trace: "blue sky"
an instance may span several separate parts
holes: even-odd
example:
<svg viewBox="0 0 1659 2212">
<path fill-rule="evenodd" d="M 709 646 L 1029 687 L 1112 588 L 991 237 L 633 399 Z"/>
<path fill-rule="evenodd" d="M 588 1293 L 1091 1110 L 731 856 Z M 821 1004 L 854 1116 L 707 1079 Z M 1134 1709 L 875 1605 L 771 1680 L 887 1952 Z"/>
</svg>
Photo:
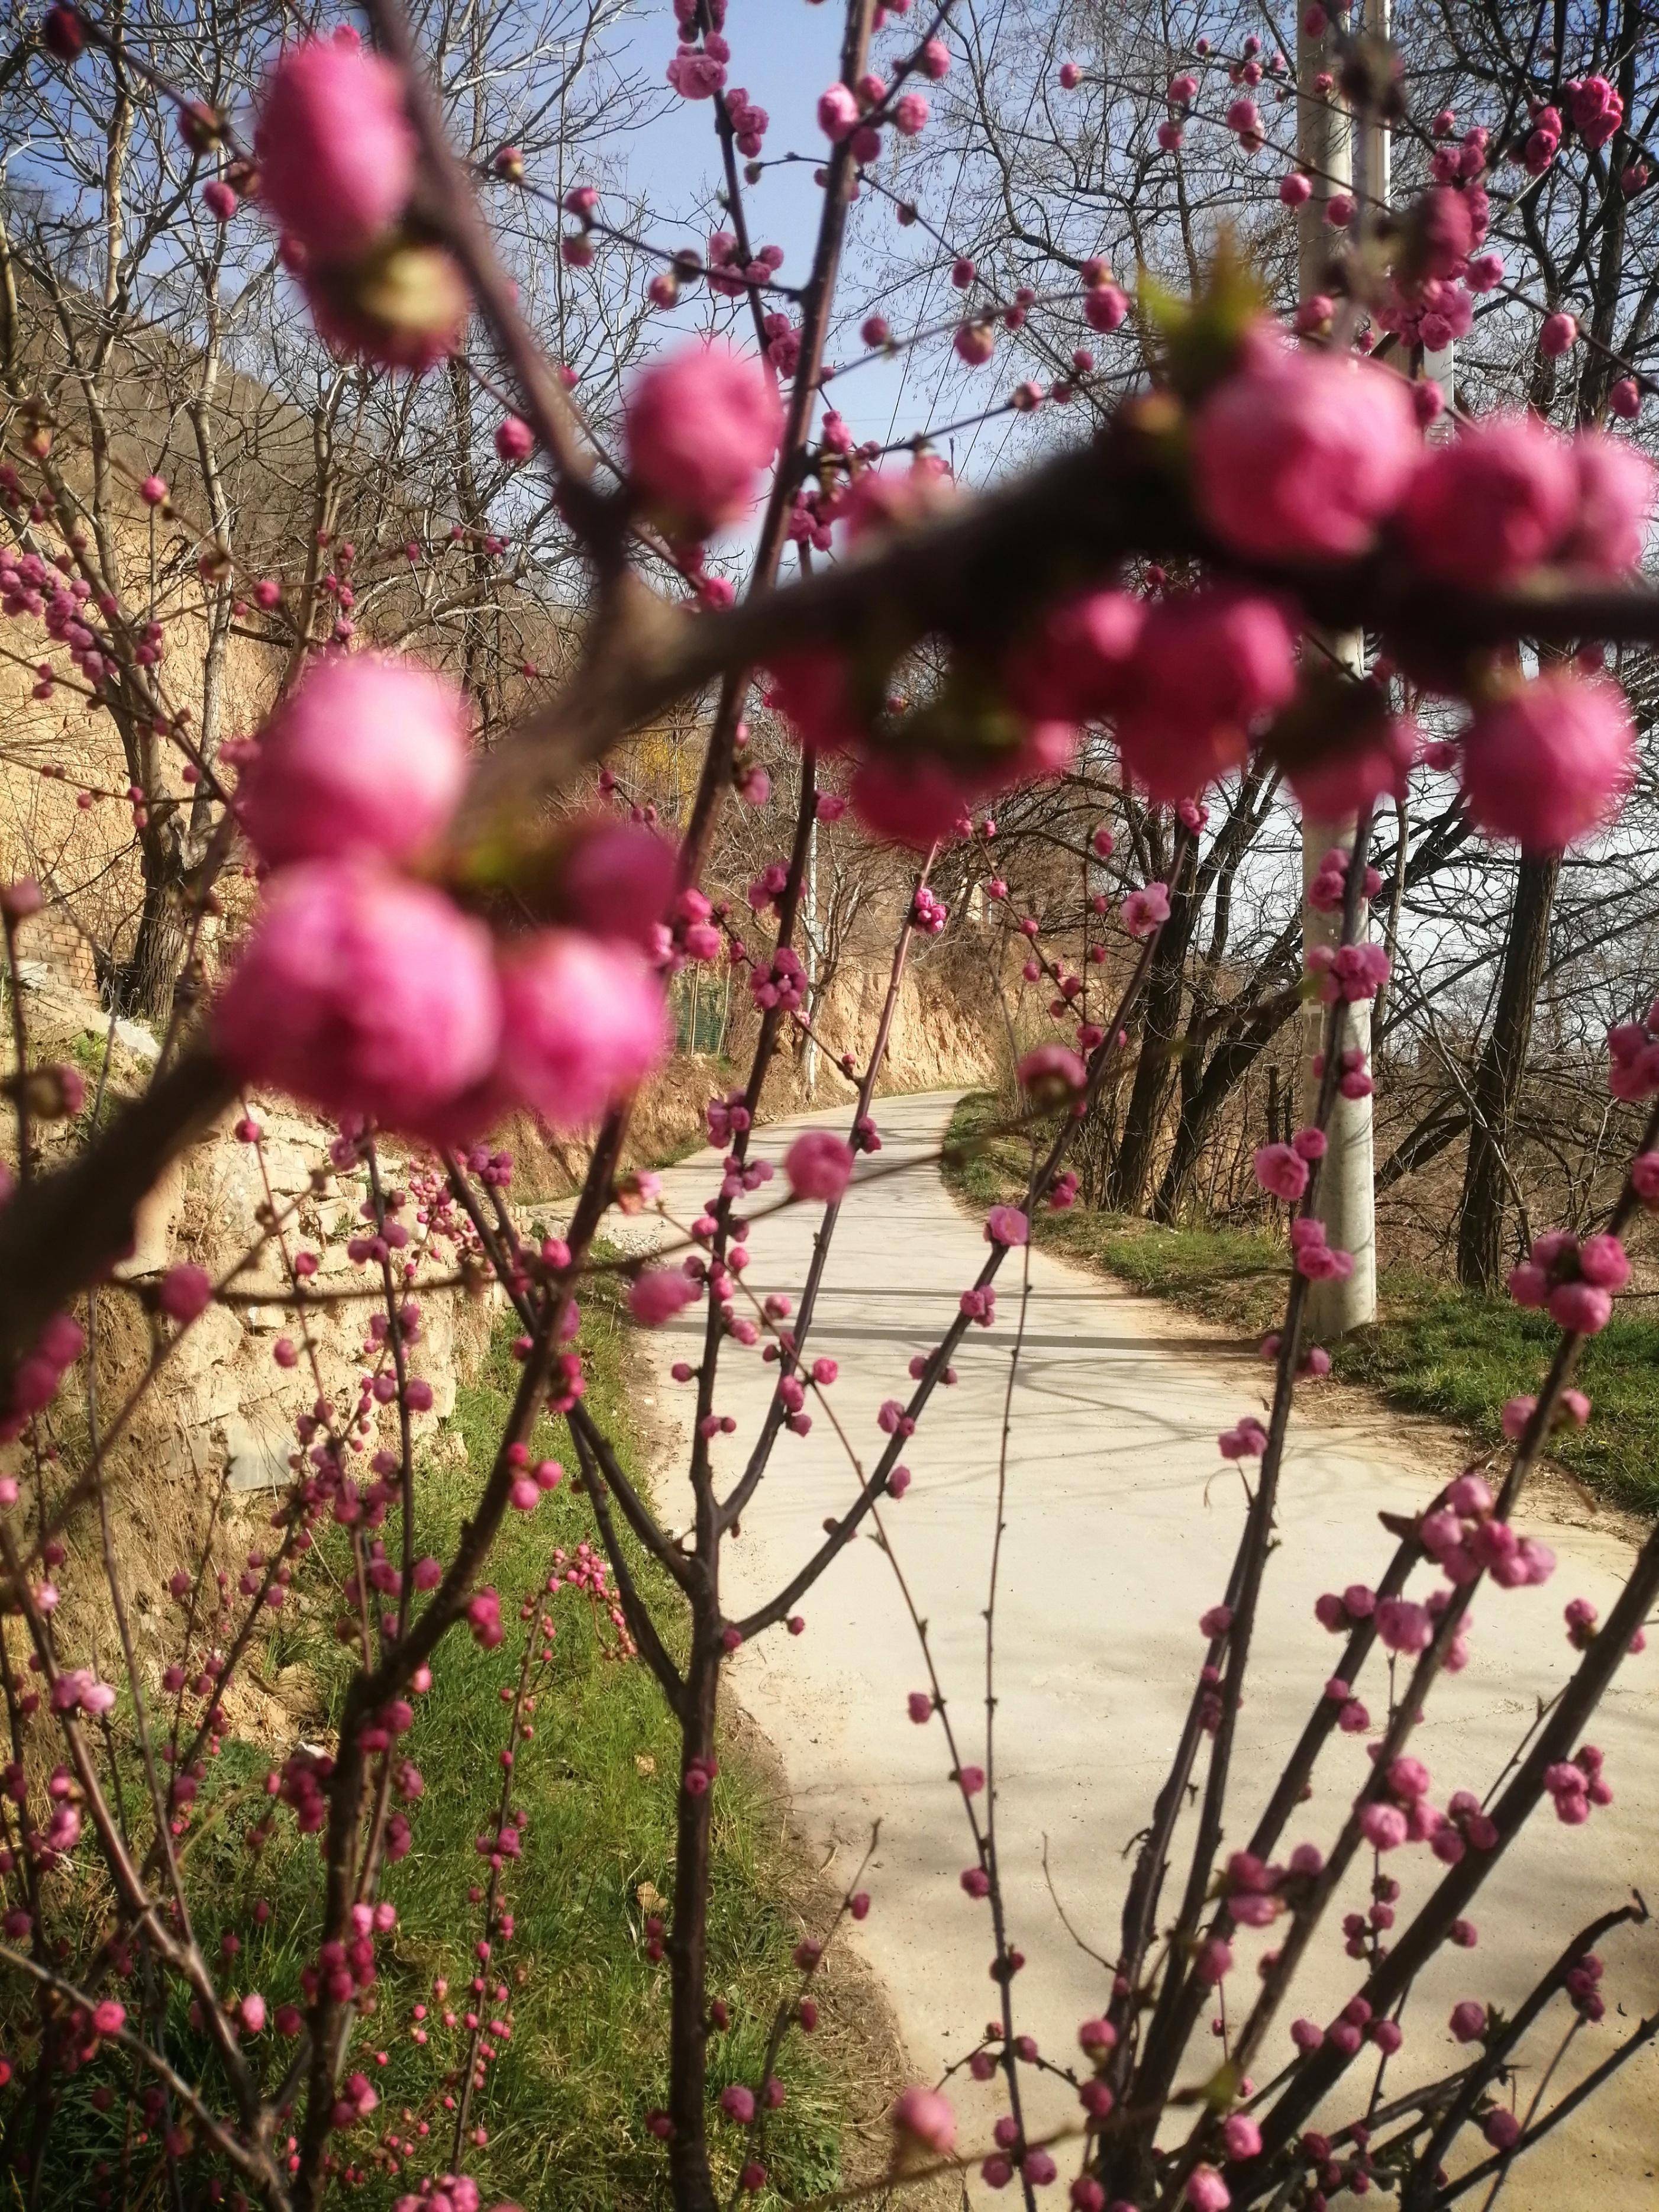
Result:
<svg viewBox="0 0 1659 2212">
<path fill-rule="evenodd" d="M 844 9 L 835 0 L 730 0 L 725 33 L 733 51 L 728 82 L 744 88 L 771 117 L 764 149 L 769 159 L 790 151 L 817 159 L 826 149 L 815 114 L 818 95 L 837 75 Z M 1004 396 L 1005 382 L 994 367 L 977 380 L 965 406 L 946 347 L 937 343 L 909 359 L 862 367 L 833 397 L 860 437 L 906 437 Z M 625 160 L 631 177 L 664 219 L 663 237 L 687 235 L 674 225 L 713 192 L 720 176 L 710 103 L 674 100 L 666 114 L 635 138 Z M 801 283 L 809 270 L 822 200 L 809 162 L 768 169 L 758 185 L 746 189 L 746 204 L 756 242 L 775 242 L 786 250 L 781 277 Z M 676 43 L 672 9 L 665 4 L 646 9 L 620 42 L 620 55 L 659 82 Z M 925 11 L 920 2 L 906 24 L 895 25 L 878 43 L 878 58 L 904 49 Z M 874 204 L 854 212 L 854 237 L 860 224 L 879 224 L 893 236 L 891 212 Z M 983 433 L 975 458 L 981 462 L 1000 447 L 1006 424 L 999 421 Z M 939 318 L 954 295 L 940 276 L 930 296 L 929 314 Z M 842 296 L 857 298 L 858 257 L 854 243 Z M 706 294 L 681 312 L 689 326 L 707 313 Z M 920 230 L 908 234 L 923 256 L 929 244 Z"/>
</svg>

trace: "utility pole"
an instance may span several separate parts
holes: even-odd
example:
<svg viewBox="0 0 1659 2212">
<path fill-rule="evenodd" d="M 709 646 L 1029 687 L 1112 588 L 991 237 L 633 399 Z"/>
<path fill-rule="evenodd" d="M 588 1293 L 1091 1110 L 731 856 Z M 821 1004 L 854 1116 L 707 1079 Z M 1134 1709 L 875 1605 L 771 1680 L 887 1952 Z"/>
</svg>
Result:
<svg viewBox="0 0 1659 2212">
<path fill-rule="evenodd" d="M 1358 133 L 1335 89 L 1316 91 L 1316 79 L 1339 74 L 1334 44 L 1328 27 L 1310 36 L 1304 18 L 1297 31 L 1297 152 L 1312 186 L 1299 217 L 1299 289 L 1304 301 L 1322 291 L 1334 233 L 1324 218 L 1331 194 L 1359 185 L 1358 220 L 1364 223 L 1376 211 L 1367 200 L 1387 199 L 1389 134 L 1381 119 L 1364 118 Z M 1328 1150 L 1321 1171 L 1320 1201 L 1328 1243 L 1353 1255 L 1352 1276 L 1311 1285 L 1308 1309 L 1310 1332 L 1317 1338 L 1334 1338 L 1372 1322 L 1376 1314 L 1375 1185 L 1371 1099 L 1350 1100 L 1338 1095 L 1328 1127 Z M 1341 917 L 1316 910 L 1305 897 L 1325 854 L 1339 847 L 1353 853 L 1356 818 L 1322 823 L 1304 817 L 1303 830 L 1304 933 L 1306 949 L 1340 941 Z M 1313 1065 L 1322 1047 L 1327 1009 L 1314 1000 L 1304 1010 L 1300 1092 L 1304 1121 L 1311 1119 L 1319 1085 Z M 1358 676 L 1365 665 L 1363 634 L 1346 633 L 1326 638 L 1326 649 Z M 1346 1044 L 1370 1052 L 1370 1006 L 1363 1002 L 1349 1006 Z M 1366 27 L 1387 33 L 1387 0 L 1368 0 Z M 1370 918 L 1363 904 L 1359 928 L 1363 936 Z"/>
<path fill-rule="evenodd" d="M 818 945 L 817 910 L 817 863 L 818 820 L 815 811 L 809 827 L 807 854 L 802 910 L 803 933 L 806 952 L 805 1007 L 807 1021 L 816 1026 L 817 1011 Z M 816 1035 L 809 1029 L 802 1057 L 805 1092 L 809 1102 L 815 1097 L 818 1057 Z"/>
</svg>

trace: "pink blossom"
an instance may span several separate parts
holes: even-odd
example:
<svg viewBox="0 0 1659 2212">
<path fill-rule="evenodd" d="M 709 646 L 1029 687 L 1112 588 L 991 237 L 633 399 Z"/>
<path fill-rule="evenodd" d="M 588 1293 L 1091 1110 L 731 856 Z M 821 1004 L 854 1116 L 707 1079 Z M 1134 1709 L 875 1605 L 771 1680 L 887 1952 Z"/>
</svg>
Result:
<svg viewBox="0 0 1659 2212">
<path fill-rule="evenodd" d="M 1625 1287 L 1631 1277 L 1631 1264 L 1620 1239 L 1612 1233 L 1601 1232 L 1581 1239 L 1577 1255 L 1580 1275 L 1584 1280 L 1615 1294 Z"/>
<path fill-rule="evenodd" d="M 1335 748 L 1286 766 L 1286 775 L 1305 818 L 1318 822 L 1337 822 L 1370 805 L 1382 796 L 1403 797 L 1420 734 L 1416 723 L 1407 716 L 1389 717 L 1340 742 Z"/>
<path fill-rule="evenodd" d="M 674 848 L 657 832 L 643 825 L 596 814 L 578 823 L 568 835 L 556 882 L 557 910 L 562 917 L 595 937 L 629 941 L 647 951 L 653 950 L 673 893 L 677 866 Z"/>
<path fill-rule="evenodd" d="M 1022 1247 L 1027 1243 L 1029 1233 L 1029 1224 L 1026 1215 L 1020 1208 L 1008 1205 L 999 1205 L 991 1208 L 987 1218 L 984 1233 L 987 1243 L 1006 1247 Z"/>
<path fill-rule="evenodd" d="M 1127 695 L 1128 676 L 1146 613 L 1140 603 L 1121 591 L 1102 590 L 1073 596 L 1048 610 L 1009 656 L 1003 671 L 1011 702 L 1023 713 L 1036 718 L 1083 722 L 1115 714 Z"/>
<path fill-rule="evenodd" d="M 785 1172 L 796 1195 L 808 1200 L 833 1204 L 841 1199 L 851 1179 L 854 1162 L 853 1152 L 844 1140 L 828 1130 L 813 1130 L 804 1133 L 793 1141 L 784 1158 Z"/>
<path fill-rule="evenodd" d="M 1222 2130 L 1223 2144 L 1227 2156 L 1231 2160 L 1240 2161 L 1255 2158 L 1261 2151 L 1262 2140 L 1260 2127 L 1253 2118 L 1244 2114 L 1233 2114 L 1224 2123 Z"/>
<path fill-rule="evenodd" d="M 1048 1105 L 1075 1097 L 1086 1085 L 1086 1068 L 1079 1056 L 1066 1047 L 1053 1044 L 1036 1048 L 1020 1059 L 1016 1072 L 1021 1086 L 1035 1103 Z"/>
<path fill-rule="evenodd" d="M 647 1270 L 636 1277 L 629 1291 L 629 1307 L 635 1320 L 645 1327 L 662 1326 L 702 1295 L 700 1286 L 678 1269 L 659 1268 Z"/>
<path fill-rule="evenodd" d="M 1084 295 L 1084 317 L 1090 328 L 1103 334 L 1109 334 L 1120 327 L 1128 314 L 1130 303 L 1127 294 L 1115 283 L 1105 282 L 1088 288 Z"/>
<path fill-rule="evenodd" d="M 1564 1330 L 1583 1335 L 1598 1334 L 1612 1317 L 1613 1300 L 1609 1291 L 1582 1280 L 1559 1284 L 1549 1294 L 1547 1304 L 1551 1318 Z"/>
<path fill-rule="evenodd" d="M 1578 472 L 1571 447 L 1529 414 L 1492 416 L 1446 443 L 1428 448 L 1406 494 L 1401 514 L 1401 534 L 1420 568 L 1430 576 L 1468 587 L 1504 582 L 1547 560 L 1571 526 L 1578 504 Z"/>
<path fill-rule="evenodd" d="M 1136 697 L 1118 720 L 1118 738 L 1125 764 L 1157 800 L 1170 801 L 1189 795 L 1243 759 L 1254 726 L 1288 702 L 1295 689 L 1294 636 L 1284 609 L 1273 599 L 1231 586 L 1212 586 L 1160 600 L 1149 611 L 1136 653 Z"/>
<path fill-rule="evenodd" d="M 726 64 L 714 52 L 683 42 L 667 65 L 665 76 L 671 86 L 681 97 L 694 101 L 711 98 L 724 88 L 726 79 Z"/>
<path fill-rule="evenodd" d="M 1232 2202 L 1230 2191 L 1218 2170 L 1208 2164 L 1200 2164 L 1188 2177 L 1184 2190 L 1184 2201 L 1193 2212 L 1227 2212 Z"/>
<path fill-rule="evenodd" d="M 352 41 L 312 39 L 288 50 L 265 79 L 254 134 L 262 198 L 283 228 L 318 263 L 346 263 L 358 260 L 400 217 L 414 190 L 417 142 L 405 114 L 400 76 L 392 64 Z"/>
<path fill-rule="evenodd" d="M 1455 2007 L 1449 2017 L 1449 2027 L 1455 2039 L 1466 2044 L 1481 2039 L 1486 2033 L 1487 2019 L 1486 2007 L 1476 2000 L 1463 2000 Z"/>
<path fill-rule="evenodd" d="M 496 428 L 494 441 L 496 453 L 502 461 L 515 466 L 526 459 L 534 450 L 535 434 L 528 424 L 516 416 L 508 416 Z"/>
<path fill-rule="evenodd" d="M 1432 1638 L 1432 1620 L 1426 1607 L 1412 1601 L 1394 1597 L 1383 1600 L 1376 1608 L 1378 1637 L 1388 1650 L 1415 1654 L 1426 1649 Z"/>
<path fill-rule="evenodd" d="M 1169 887 L 1162 883 L 1154 883 L 1132 892 L 1123 902 L 1121 911 L 1124 927 L 1130 936 L 1138 939 L 1148 938 L 1170 918 Z"/>
<path fill-rule="evenodd" d="M 244 1995 L 237 2003 L 237 2014 L 244 2031 L 250 2034 L 259 2034 L 266 2024 L 266 2001 L 260 1993 L 254 1991 Z"/>
<path fill-rule="evenodd" d="M 215 1030 L 219 1049 L 241 1080 L 270 1083 L 337 1115 L 365 1115 L 414 1134 L 454 1133 L 449 1116 L 462 1112 L 477 1134 L 491 1116 L 482 1102 L 475 1119 L 462 1105 L 490 1073 L 501 1035 L 501 1005 L 487 930 L 435 890 L 348 860 L 306 862 L 285 870 L 271 884 L 240 957 L 218 998 Z"/>
<path fill-rule="evenodd" d="M 105 1999 L 92 2008 L 91 2020 L 94 2029 L 100 2035 L 113 2035 L 123 2027 L 126 2015 L 124 2006 L 116 1999 Z"/>
<path fill-rule="evenodd" d="M 1478 709 L 1465 737 L 1462 781 L 1472 817 L 1483 831 L 1516 840 L 1528 851 L 1557 850 L 1594 832 L 1614 817 L 1635 770 L 1635 736 L 1623 696 L 1611 682 L 1555 669 L 1512 688 L 1500 698 Z"/>
<path fill-rule="evenodd" d="M 834 142 L 838 143 L 850 135 L 860 121 L 859 103 L 853 88 L 837 80 L 830 85 L 819 98 L 817 107 L 817 118 L 820 130 Z"/>
<path fill-rule="evenodd" d="M 1638 565 L 1656 503 L 1656 477 L 1652 464 L 1634 445 L 1590 428 L 1576 434 L 1570 449 L 1579 477 L 1577 520 L 1557 553 L 1559 559 L 1601 573 L 1617 574 Z"/>
<path fill-rule="evenodd" d="M 454 810 L 466 777 L 466 726 L 462 696 L 448 680 L 410 661 L 377 653 L 330 657 L 315 662 L 277 707 L 265 726 L 255 757 L 242 776 L 237 804 L 243 827 L 261 855 L 271 866 L 358 855 L 405 860 L 442 833 Z"/>
<path fill-rule="evenodd" d="M 745 2127 L 751 2124 L 755 2117 L 756 2100 L 752 2091 L 743 2084 L 730 2084 L 722 2091 L 719 2100 L 721 2112 L 731 2121 Z"/>
<path fill-rule="evenodd" d="M 1578 326 L 1576 318 L 1566 313 L 1559 311 L 1546 316 L 1540 328 L 1539 349 L 1547 358 L 1561 358 L 1571 351 L 1578 340 Z"/>
<path fill-rule="evenodd" d="M 1256 1179 L 1262 1188 L 1289 1204 L 1299 1200 L 1306 1190 L 1310 1173 L 1307 1163 L 1287 1144 L 1277 1144 L 1260 1148 L 1255 1154 L 1254 1165 Z"/>
<path fill-rule="evenodd" d="M 948 2100 L 939 2091 L 919 2085 L 911 2085 L 902 2091 L 892 2106 L 890 2119 L 896 2136 L 936 2157 L 948 2158 L 954 2149 L 957 2137 L 956 2115 Z"/>
<path fill-rule="evenodd" d="M 1365 550 L 1401 497 L 1421 454 L 1421 443 L 1407 385 L 1391 373 L 1327 352 L 1293 348 L 1269 328 L 1251 334 L 1242 366 L 1207 397 L 1193 422 L 1191 444 L 1194 490 L 1200 513 L 1210 529 L 1233 550 L 1270 562 L 1353 557 Z"/>
<path fill-rule="evenodd" d="M 631 482 L 645 501 L 691 535 L 700 538 L 744 514 L 760 476 L 774 457 L 782 427 L 782 411 L 774 374 L 759 359 L 715 339 L 683 348 L 644 370 L 632 386 L 623 413 Z"/>
<path fill-rule="evenodd" d="M 175 1321 L 185 1324 L 198 1317 L 211 1301 L 213 1288 L 211 1279 L 205 1270 L 191 1263 L 178 1263 L 166 1270 L 158 1288 L 158 1302 L 162 1311 Z"/>
<path fill-rule="evenodd" d="M 504 1086 L 551 1127 L 568 1128 L 587 1125 L 638 1085 L 662 1060 L 669 1047 L 661 983 L 641 955 L 627 945 L 598 940 L 573 931 L 550 928 L 511 948 L 500 964 L 504 1047 L 499 1073 Z"/>
<path fill-rule="evenodd" d="M 849 797 L 860 821 L 873 834 L 920 850 L 951 836 L 971 802 L 971 793 L 953 768 L 939 758 L 921 755 L 902 758 L 872 756 L 860 760 L 850 784 Z"/>
</svg>

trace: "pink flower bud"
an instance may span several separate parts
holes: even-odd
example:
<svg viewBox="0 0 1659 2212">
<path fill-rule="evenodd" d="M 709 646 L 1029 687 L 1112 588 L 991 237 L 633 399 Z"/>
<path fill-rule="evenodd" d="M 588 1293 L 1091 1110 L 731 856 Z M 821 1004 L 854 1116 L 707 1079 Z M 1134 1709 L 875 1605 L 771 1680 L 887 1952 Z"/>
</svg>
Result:
<svg viewBox="0 0 1659 2212">
<path fill-rule="evenodd" d="M 760 474 L 773 459 L 782 426 L 782 410 L 773 372 L 762 362 L 718 340 L 687 346 L 650 366 L 635 381 L 623 411 L 631 483 L 649 506 L 689 534 L 699 538 L 741 517 L 752 496 Z"/>
<path fill-rule="evenodd" d="M 785 1173 L 796 1196 L 812 1202 L 835 1203 L 840 1200 L 850 1182 L 855 1158 L 849 1146 L 831 1131 L 812 1129 L 795 1139 L 784 1158 Z"/>
<path fill-rule="evenodd" d="M 317 660 L 272 714 L 240 787 L 237 809 L 244 828 L 263 858 L 276 867 L 301 860 L 362 856 L 405 860 L 443 831 L 459 799 L 466 776 L 466 733 L 463 701 L 450 682 L 407 659 L 368 653 Z"/>
<path fill-rule="evenodd" d="M 1212 392 L 1194 418 L 1191 448 L 1194 497 L 1205 522 L 1233 550 L 1269 562 L 1352 557 L 1365 550 L 1400 498 L 1421 455 L 1421 444 L 1406 386 L 1398 376 L 1334 354 L 1296 348 L 1266 325 L 1247 340 L 1243 367 Z"/>
<path fill-rule="evenodd" d="M 1513 838 L 1528 851 L 1555 851 L 1590 834 L 1615 817 L 1635 770 L 1635 736 L 1623 696 L 1611 682 L 1552 670 L 1477 710 L 1465 738 L 1462 781 L 1469 808 L 1477 826 L 1492 835 Z"/>
<path fill-rule="evenodd" d="M 462 1105 L 489 1073 L 499 1044 L 501 1013 L 488 932 L 435 890 L 342 860 L 310 862 L 285 870 L 273 880 L 239 962 L 219 995 L 215 1027 L 219 1048 L 242 1080 L 271 1083 L 337 1115 L 365 1115 L 412 1133 L 453 1137 L 456 1115 L 487 1127 L 488 1108 L 475 1120 Z"/>
<path fill-rule="evenodd" d="M 399 219 L 414 190 L 417 142 L 404 112 L 401 76 L 392 64 L 352 42 L 312 39 L 289 49 L 270 73 L 261 95 L 255 137 L 262 199 L 276 222 L 319 263 L 356 262 Z"/>
</svg>

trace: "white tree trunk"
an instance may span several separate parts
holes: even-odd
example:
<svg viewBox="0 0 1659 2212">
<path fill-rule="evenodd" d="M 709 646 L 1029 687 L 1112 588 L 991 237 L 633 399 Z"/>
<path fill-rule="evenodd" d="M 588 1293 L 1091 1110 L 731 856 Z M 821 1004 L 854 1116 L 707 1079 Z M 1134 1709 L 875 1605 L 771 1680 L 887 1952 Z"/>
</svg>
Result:
<svg viewBox="0 0 1659 2212">
<path fill-rule="evenodd" d="M 1352 1273 L 1346 1279 L 1314 1284 L 1309 1303 L 1309 1326 L 1315 1339 L 1332 1338 L 1370 1322 L 1376 1316 L 1375 1187 L 1371 1101 L 1338 1098 L 1328 1127 L 1329 1149 L 1321 1175 L 1320 1203 L 1328 1243 L 1353 1255 Z M 1297 149 L 1313 187 L 1300 219 L 1299 277 L 1304 300 L 1322 290 L 1334 234 L 1323 218 L 1331 193 L 1354 180 L 1355 153 L 1353 125 L 1334 100 L 1323 100 L 1311 91 L 1316 77 L 1335 64 L 1328 33 L 1315 40 L 1297 29 Z M 1352 852 L 1356 826 L 1353 818 L 1329 823 L 1304 819 L 1303 870 L 1304 895 L 1324 854 L 1338 846 Z M 1315 1000 L 1304 1011 L 1300 1089 L 1304 1120 L 1310 1118 L 1320 1085 L 1314 1065 L 1323 1044 L 1326 1010 Z M 1387 198 L 1389 135 L 1382 125 L 1366 125 L 1360 150 L 1360 191 L 1376 199 Z M 1341 916 L 1317 912 L 1304 897 L 1304 943 L 1308 948 L 1338 941 Z M 1329 638 L 1328 648 L 1359 673 L 1364 667 L 1364 640 L 1358 635 Z M 1370 1006 L 1351 1007 L 1346 1042 L 1370 1054 Z M 1362 202 L 1360 220 L 1370 212 Z"/>
</svg>

